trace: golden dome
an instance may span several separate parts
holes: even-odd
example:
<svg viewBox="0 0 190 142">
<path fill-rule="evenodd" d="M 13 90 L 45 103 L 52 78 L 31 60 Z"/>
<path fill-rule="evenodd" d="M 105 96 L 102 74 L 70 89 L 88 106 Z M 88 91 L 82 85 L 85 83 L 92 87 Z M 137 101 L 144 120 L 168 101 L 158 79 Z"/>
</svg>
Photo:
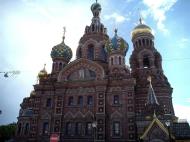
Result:
<svg viewBox="0 0 190 142">
<path fill-rule="evenodd" d="M 38 78 L 42 79 L 40 78 L 46 78 L 48 74 L 45 68 L 46 64 L 44 64 L 44 68 L 38 73 Z"/>
<path fill-rule="evenodd" d="M 152 31 L 150 27 L 142 23 L 141 18 L 140 21 L 139 25 L 138 25 L 133 29 L 132 34 L 132 40 L 136 35 L 140 35 L 139 34 L 141 35 L 144 34 L 148 35 L 146 34 L 151 35 L 152 35 Z"/>
</svg>

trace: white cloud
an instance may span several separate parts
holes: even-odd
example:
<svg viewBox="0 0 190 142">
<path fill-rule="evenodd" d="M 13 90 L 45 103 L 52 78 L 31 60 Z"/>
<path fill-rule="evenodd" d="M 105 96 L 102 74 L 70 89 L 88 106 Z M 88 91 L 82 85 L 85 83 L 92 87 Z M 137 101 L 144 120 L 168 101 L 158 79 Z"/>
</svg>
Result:
<svg viewBox="0 0 190 142">
<path fill-rule="evenodd" d="M 148 8 L 148 10 L 144 10 L 142 13 L 143 16 L 145 16 L 145 18 L 149 15 L 153 16 L 154 19 L 157 23 L 157 28 L 162 31 L 166 34 L 170 33 L 169 32 L 166 27 L 165 28 L 164 22 L 166 19 L 166 12 L 170 10 L 172 7 L 177 1 L 178 0 L 155 0 L 157 1 L 149 0 L 143 0 L 143 2 Z"/>
<path fill-rule="evenodd" d="M 110 20 L 110 19 L 114 20 L 115 23 L 121 23 L 125 21 L 126 20 L 130 20 L 128 19 L 127 19 L 123 16 L 118 14 L 118 13 L 115 12 L 110 15 L 106 15 L 104 16 L 105 20 Z"/>
<path fill-rule="evenodd" d="M 178 118 L 179 116 L 179 119 L 187 119 L 188 122 L 190 122 L 190 114 L 188 113 L 190 109 L 190 106 L 188 106 L 176 104 L 177 105 L 174 105 L 175 114 Z"/>
</svg>

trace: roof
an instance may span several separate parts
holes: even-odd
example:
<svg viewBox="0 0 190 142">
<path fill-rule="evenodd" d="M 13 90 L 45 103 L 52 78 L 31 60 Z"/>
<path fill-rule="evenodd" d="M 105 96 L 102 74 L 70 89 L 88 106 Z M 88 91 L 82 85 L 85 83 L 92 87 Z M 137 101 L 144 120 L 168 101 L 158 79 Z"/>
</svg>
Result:
<svg viewBox="0 0 190 142">
<path fill-rule="evenodd" d="M 173 123 L 172 127 L 172 131 L 173 135 L 177 138 L 175 139 L 190 139 L 190 127 L 188 123 L 186 122 L 182 122 L 184 123 Z"/>
<path fill-rule="evenodd" d="M 150 131 L 151 129 L 154 125 L 155 123 L 168 137 L 169 135 L 167 128 L 162 124 L 162 123 L 155 115 L 154 118 L 147 128 L 143 134 L 140 138 L 140 139 L 144 139 Z M 174 138 L 173 134 L 171 137 Z"/>
</svg>

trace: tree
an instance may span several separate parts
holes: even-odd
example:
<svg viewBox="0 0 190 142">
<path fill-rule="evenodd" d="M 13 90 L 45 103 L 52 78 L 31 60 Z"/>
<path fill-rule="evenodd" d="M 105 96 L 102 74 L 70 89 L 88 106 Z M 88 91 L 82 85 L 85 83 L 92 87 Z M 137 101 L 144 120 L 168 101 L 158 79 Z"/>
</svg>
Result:
<svg viewBox="0 0 190 142">
<path fill-rule="evenodd" d="M 13 123 L 6 125 L 4 125 L 0 126 L 0 141 L 3 142 L 10 139 L 14 138 L 16 129 L 16 123 L 13 122 Z"/>
</svg>

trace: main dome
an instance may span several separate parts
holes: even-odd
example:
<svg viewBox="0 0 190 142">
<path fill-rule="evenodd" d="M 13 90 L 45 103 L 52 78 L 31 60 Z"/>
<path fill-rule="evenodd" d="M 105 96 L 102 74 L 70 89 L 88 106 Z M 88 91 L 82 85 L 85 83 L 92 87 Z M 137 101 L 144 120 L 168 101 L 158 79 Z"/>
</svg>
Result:
<svg viewBox="0 0 190 142">
<path fill-rule="evenodd" d="M 61 43 L 57 45 L 52 48 L 51 55 L 52 59 L 59 58 L 63 58 L 63 60 L 66 60 L 64 61 L 69 62 L 72 57 L 72 52 L 71 48 L 64 43 L 64 36 L 63 39 L 62 43 Z"/>
</svg>

